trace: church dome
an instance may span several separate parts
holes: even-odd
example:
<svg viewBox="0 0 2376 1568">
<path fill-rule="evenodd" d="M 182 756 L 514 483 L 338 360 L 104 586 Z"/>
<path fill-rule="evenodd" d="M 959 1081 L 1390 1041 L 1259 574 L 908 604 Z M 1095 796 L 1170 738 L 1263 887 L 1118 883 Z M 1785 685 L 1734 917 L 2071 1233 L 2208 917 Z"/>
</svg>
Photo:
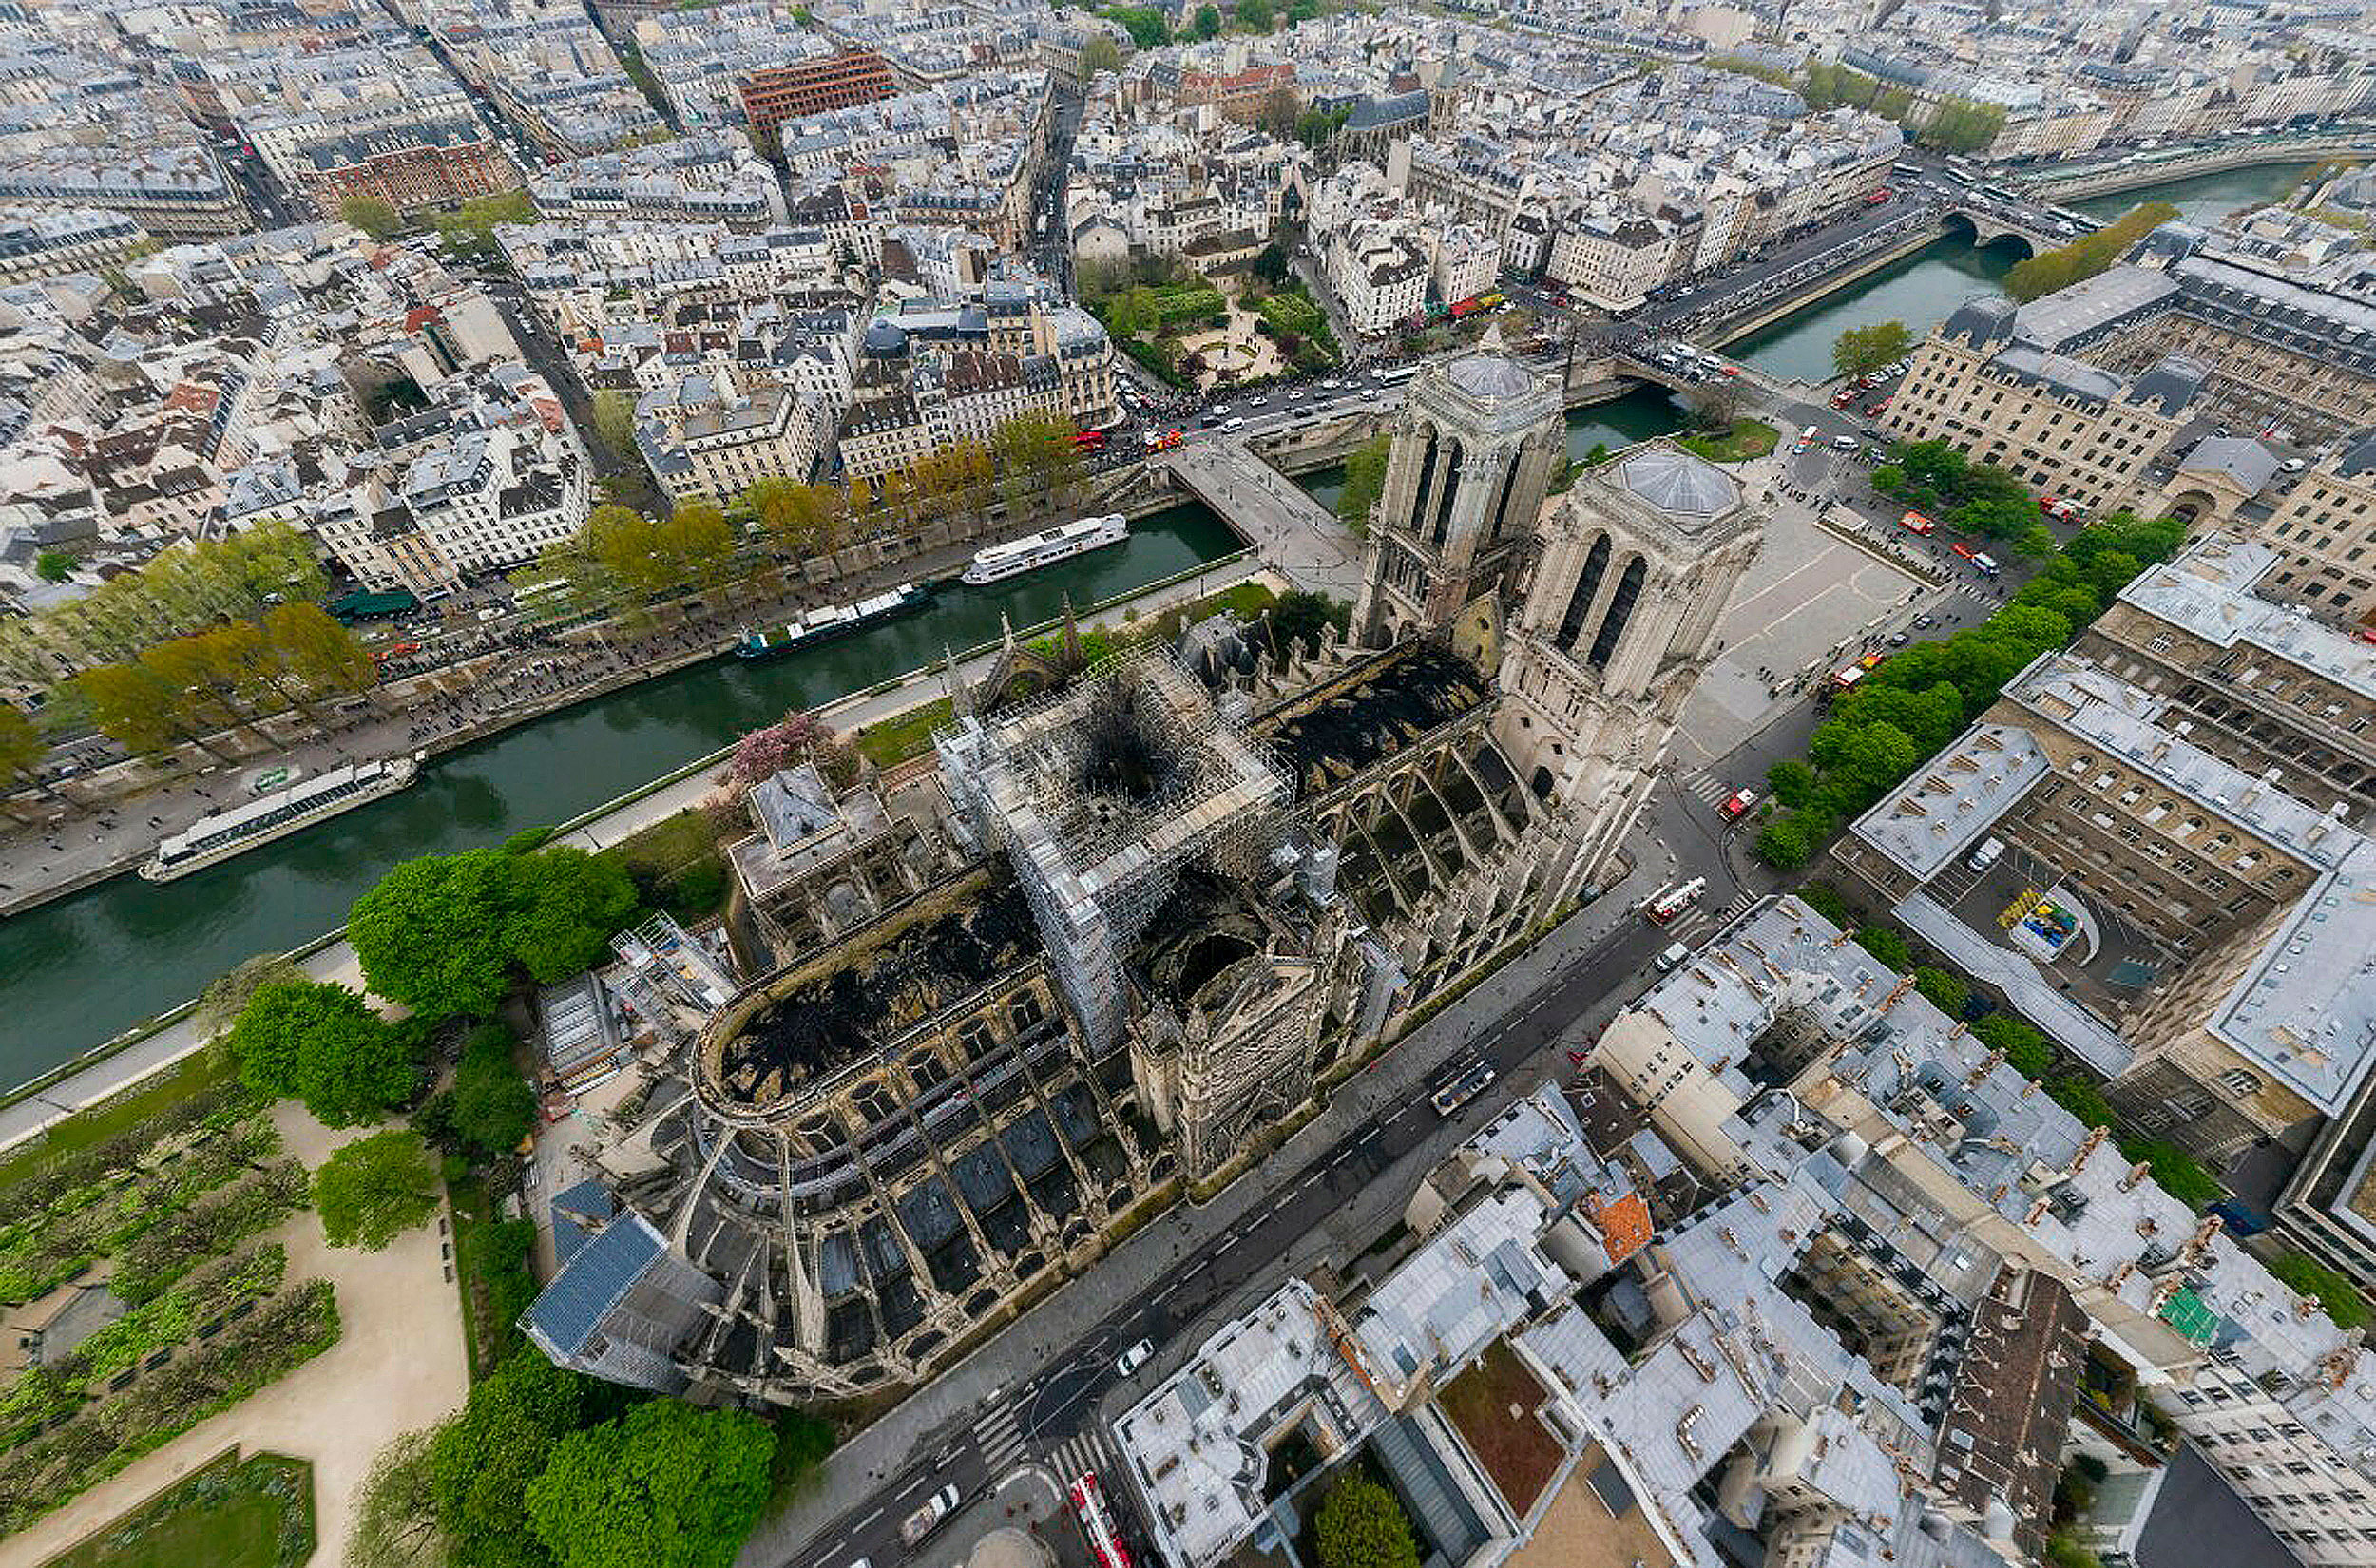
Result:
<svg viewBox="0 0 2376 1568">
<path fill-rule="evenodd" d="M 1445 373 L 1452 385 L 1475 397 L 1490 399 L 1523 396 L 1536 389 L 1537 378 L 1518 363 L 1503 355 L 1479 352 L 1455 360 L 1447 366 Z"/>
<path fill-rule="evenodd" d="M 1658 510 L 1673 515 L 1712 518 L 1733 507 L 1739 496 L 1734 483 L 1712 464 L 1663 441 L 1626 457 L 1618 466 L 1618 480 L 1624 488 Z"/>
</svg>

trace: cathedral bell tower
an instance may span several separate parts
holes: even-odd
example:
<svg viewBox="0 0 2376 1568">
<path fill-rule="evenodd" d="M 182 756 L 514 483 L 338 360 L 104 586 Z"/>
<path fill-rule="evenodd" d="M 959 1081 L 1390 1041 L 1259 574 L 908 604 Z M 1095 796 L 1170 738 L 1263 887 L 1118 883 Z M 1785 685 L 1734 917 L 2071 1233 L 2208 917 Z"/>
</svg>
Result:
<svg viewBox="0 0 2376 1568">
<path fill-rule="evenodd" d="M 1718 650 L 1717 621 L 1762 540 L 1764 521 L 1733 477 L 1668 439 L 1640 444 L 1582 477 L 1543 517 L 1540 555 L 1498 672 L 1504 701 L 1495 716 L 1495 733 L 1520 777 L 1538 798 L 1579 819 L 1574 860 L 1562 880 L 1570 887 L 1596 884 L 1611 851 L 1628 832 L 1662 766 L 1683 700 Z"/>
<path fill-rule="evenodd" d="M 1440 636 L 1482 669 L 1491 670 L 1501 658 L 1502 612 L 1549 484 L 1565 464 L 1564 409 L 1554 377 L 1534 373 L 1502 353 L 1498 331 L 1488 331 L 1477 352 L 1423 370 L 1395 423 L 1382 494 L 1371 522 L 1364 585 L 1352 622 L 1355 640 L 1377 648 L 1412 635 Z"/>
</svg>

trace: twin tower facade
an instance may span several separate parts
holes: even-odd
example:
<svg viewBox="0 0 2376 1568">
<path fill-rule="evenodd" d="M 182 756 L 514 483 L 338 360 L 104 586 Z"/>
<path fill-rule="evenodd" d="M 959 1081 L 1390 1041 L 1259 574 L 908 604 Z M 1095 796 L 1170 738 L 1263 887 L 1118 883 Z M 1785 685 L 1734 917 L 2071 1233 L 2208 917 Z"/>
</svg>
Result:
<svg viewBox="0 0 2376 1568">
<path fill-rule="evenodd" d="M 1383 492 L 1372 518 L 1353 634 L 1370 647 L 1414 637 L 1441 639 L 1496 681 L 1493 736 L 1533 796 L 1563 816 L 1574 838 L 1568 890 L 1599 886 L 1661 770 L 1685 697 L 1720 648 L 1718 620 L 1762 539 L 1767 513 L 1732 475 L 1663 438 L 1633 447 L 1552 492 L 1570 474 L 1565 411 L 1556 376 L 1532 371 L 1489 342 L 1484 350 L 1425 370 L 1395 424 Z"/>
</svg>

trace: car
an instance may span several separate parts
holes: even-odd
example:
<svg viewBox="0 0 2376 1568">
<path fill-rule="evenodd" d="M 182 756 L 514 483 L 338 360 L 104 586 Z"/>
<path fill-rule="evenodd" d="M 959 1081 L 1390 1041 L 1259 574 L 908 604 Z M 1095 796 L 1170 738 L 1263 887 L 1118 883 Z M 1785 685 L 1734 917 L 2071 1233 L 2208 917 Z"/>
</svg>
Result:
<svg viewBox="0 0 2376 1568">
<path fill-rule="evenodd" d="M 1743 787 L 1718 806 L 1719 814 L 1729 820 L 1739 818 L 1753 807 L 1759 797 L 1754 790 Z"/>
<path fill-rule="evenodd" d="M 1479 1062 L 1435 1091 L 1430 1102 L 1440 1115 L 1450 1116 L 1494 1081 L 1497 1075 L 1489 1064 Z"/>
<path fill-rule="evenodd" d="M 1937 624 L 1937 617 L 1927 612 L 1917 614 L 1911 623 L 1916 629 L 1929 629 Z"/>
<path fill-rule="evenodd" d="M 1303 401 L 1306 394 L 1301 390 L 1287 392 L 1285 401 L 1292 404 Z"/>
<path fill-rule="evenodd" d="M 1831 444 L 1834 449 L 1846 452 L 1857 451 L 1860 444 L 1853 435 L 1843 434 L 1833 438 Z"/>
<path fill-rule="evenodd" d="M 2288 473 L 2299 473 L 2307 468 L 2307 462 L 2303 459 L 2297 457 L 2284 460 L 2280 466 L 2281 471 Z"/>
<path fill-rule="evenodd" d="M 954 1483 L 942 1486 L 903 1522 L 901 1529 L 902 1540 L 910 1548 L 916 1546 L 955 1512 L 962 1497 Z"/>
<path fill-rule="evenodd" d="M 1151 1339 L 1141 1339 L 1121 1353 L 1116 1362 L 1117 1376 L 1128 1377 L 1150 1359 L 1155 1351 Z"/>
<path fill-rule="evenodd" d="M 1890 632 L 1887 640 L 1889 646 L 1894 647 L 1900 647 L 1906 645 L 1910 640 L 1909 634 L 1903 630 Z"/>
<path fill-rule="evenodd" d="M 1244 429 L 1246 422 L 1243 417 L 1233 417 L 1225 422 L 1222 428 L 1226 432 L 1234 433 Z"/>
<path fill-rule="evenodd" d="M 1656 962 L 1660 972 L 1671 972 L 1689 960 L 1690 952 L 1685 944 L 1677 943 L 1670 946 L 1658 955 Z"/>
<path fill-rule="evenodd" d="M 1321 383 L 1323 389 L 1332 391 L 1338 390 L 1344 383 L 1338 378 L 1328 378 Z"/>
<path fill-rule="evenodd" d="M 1261 408 L 1267 406 L 1268 396 L 1258 394 L 1252 398 L 1249 406 L 1253 408 Z"/>
</svg>

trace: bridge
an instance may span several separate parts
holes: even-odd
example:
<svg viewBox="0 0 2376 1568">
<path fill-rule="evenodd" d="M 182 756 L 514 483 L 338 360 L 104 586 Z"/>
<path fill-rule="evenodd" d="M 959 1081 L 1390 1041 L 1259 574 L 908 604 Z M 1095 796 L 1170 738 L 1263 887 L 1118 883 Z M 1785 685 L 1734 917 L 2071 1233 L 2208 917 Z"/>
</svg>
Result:
<svg viewBox="0 0 2376 1568">
<path fill-rule="evenodd" d="M 1980 197 L 1943 205 L 1939 214 L 1942 232 L 1952 234 L 1960 227 L 1969 229 L 1975 246 L 1983 248 L 2009 240 L 2019 244 L 2033 256 L 2069 242 L 2079 235 L 2103 226 L 2102 220 L 2083 218 L 2074 232 L 2064 233 L 2052 226 L 2050 216 L 2040 206 L 2029 203 L 2001 203 Z"/>
<path fill-rule="evenodd" d="M 1148 460 L 1148 470 L 1166 469 L 1177 484 L 1244 533 L 1263 564 L 1302 588 L 1350 600 L 1358 598 L 1362 570 L 1358 543 L 1336 516 L 1293 481 L 1257 456 L 1244 439 L 1217 433 L 1202 436 Z"/>
</svg>

